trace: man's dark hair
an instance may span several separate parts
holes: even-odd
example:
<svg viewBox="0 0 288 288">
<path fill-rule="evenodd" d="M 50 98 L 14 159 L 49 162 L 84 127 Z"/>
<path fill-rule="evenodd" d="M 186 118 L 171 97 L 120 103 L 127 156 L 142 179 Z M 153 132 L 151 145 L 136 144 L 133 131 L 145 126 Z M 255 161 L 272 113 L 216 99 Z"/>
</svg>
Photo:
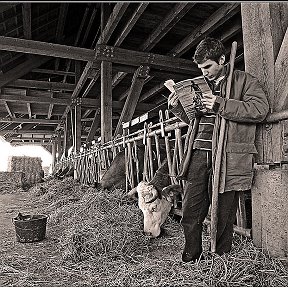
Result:
<svg viewBox="0 0 288 288">
<path fill-rule="evenodd" d="M 209 37 L 208 37 L 204 39 L 197 45 L 193 58 L 193 59 L 196 64 L 201 64 L 208 60 L 208 59 L 213 60 L 219 64 L 219 58 L 223 55 L 225 55 L 225 48 L 221 41 L 217 39 Z"/>
</svg>

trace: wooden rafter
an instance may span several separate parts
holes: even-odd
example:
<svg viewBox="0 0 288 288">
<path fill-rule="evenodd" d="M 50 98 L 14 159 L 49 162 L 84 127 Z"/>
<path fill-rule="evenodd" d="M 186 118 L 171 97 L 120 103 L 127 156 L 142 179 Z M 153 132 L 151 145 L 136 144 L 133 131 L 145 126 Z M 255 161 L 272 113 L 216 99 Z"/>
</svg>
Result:
<svg viewBox="0 0 288 288">
<path fill-rule="evenodd" d="M 149 51 L 167 34 L 170 30 L 195 4 L 193 3 L 179 3 L 174 6 L 172 10 L 168 13 L 160 25 L 157 26 L 148 37 L 140 47 L 139 50 L 142 51 Z M 114 77 L 112 82 L 112 86 L 114 87 L 128 74 L 124 72 L 119 72 Z M 126 90 L 125 95 L 128 94 Z"/>
<path fill-rule="evenodd" d="M 56 42 L 58 43 L 62 42 L 63 34 L 66 20 L 69 4 L 70 3 L 61 3 L 60 8 L 57 25 L 56 32 Z"/>
<path fill-rule="evenodd" d="M 125 39 L 126 37 L 134 26 L 137 21 L 143 13 L 147 7 L 149 3 L 139 3 L 139 5 L 131 16 L 127 22 L 125 26 L 122 30 L 120 34 L 121 35 L 118 35 L 116 40 L 114 46 L 120 46 Z"/>
<path fill-rule="evenodd" d="M 24 3 L 26 2 L 22 3 L 22 7 L 23 23 L 23 28 L 24 38 L 27 39 L 32 39 L 31 24 L 31 3 Z"/>
<path fill-rule="evenodd" d="M 208 18 L 206 20 L 203 24 L 199 25 L 199 27 L 195 29 L 185 38 L 168 53 L 168 55 L 176 56 L 180 57 L 182 55 L 195 45 L 202 39 L 213 31 L 219 27 L 226 21 L 240 11 L 240 3 L 227 3 L 222 6 Z"/>
<path fill-rule="evenodd" d="M 222 7 L 215 12 L 202 24 L 186 37 L 167 54 L 174 57 L 178 57 L 184 54 L 187 50 L 196 45 L 199 41 L 212 32 L 218 28 L 226 21 L 234 15 L 240 10 L 240 3 L 227 3 Z M 140 102 L 146 100 L 156 93 L 160 91 L 164 88 L 162 83 L 160 83 L 147 92 L 140 98 Z M 237 24 L 231 28 L 227 31 L 223 32 L 222 41 L 230 37 L 239 29 L 239 25 Z M 200 74 L 199 69 L 194 76 L 193 74 L 192 77 Z"/>
<path fill-rule="evenodd" d="M 33 69 L 38 67 L 52 58 L 48 57 L 36 56 L 31 56 L 28 60 L 22 63 L 16 67 L 3 74 L 0 74 L 0 87 L 2 87 L 8 83 L 17 79 L 21 77 L 29 72 Z"/>
</svg>

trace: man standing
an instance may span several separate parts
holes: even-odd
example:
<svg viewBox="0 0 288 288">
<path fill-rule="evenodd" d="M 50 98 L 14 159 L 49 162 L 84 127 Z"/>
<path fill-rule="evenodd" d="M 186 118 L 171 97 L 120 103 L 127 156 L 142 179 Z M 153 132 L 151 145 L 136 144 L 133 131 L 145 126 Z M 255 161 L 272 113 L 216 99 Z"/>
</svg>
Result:
<svg viewBox="0 0 288 288">
<path fill-rule="evenodd" d="M 202 257 L 202 228 L 203 222 L 208 213 L 211 200 L 211 184 L 216 151 L 219 138 L 219 129 L 221 117 L 226 118 L 226 131 L 224 139 L 223 157 L 221 165 L 220 182 L 218 201 L 218 218 L 216 242 L 216 253 L 220 255 L 231 250 L 233 231 L 233 225 L 235 221 L 238 201 L 238 191 L 244 191 L 251 188 L 253 167 L 253 154 L 257 153 L 254 142 L 255 138 L 256 124 L 264 120 L 269 110 L 268 100 L 257 79 L 250 74 L 237 70 L 233 72 L 230 97 L 225 100 L 225 92 L 229 70 L 229 64 L 225 64 L 225 48 L 219 40 L 212 38 L 206 38 L 199 43 L 195 50 L 194 61 L 200 69 L 211 91 L 203 93 L 202 103 L 207 113 L 195 107 L 195 119 L 189 122 L 188 118 L 178 98 L 177 91 L 169 95 L 168 104 L 172 113 L 192 127 L 187 134 L 189 143 L 182 160 L 179 178 L 187 180 L 182 201 L 183 216 L 181 222 L 183 227 L 185 239 L 185 245 L 182 257 L 183 262 L 194 261 Z"/>
</svg>

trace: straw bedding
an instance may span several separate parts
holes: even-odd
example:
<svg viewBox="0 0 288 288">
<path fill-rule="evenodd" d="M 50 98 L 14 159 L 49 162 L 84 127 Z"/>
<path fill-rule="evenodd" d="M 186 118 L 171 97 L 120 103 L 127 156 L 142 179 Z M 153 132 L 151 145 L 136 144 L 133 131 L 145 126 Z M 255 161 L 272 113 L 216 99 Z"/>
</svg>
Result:
<svg viewBox="0 0 288 288">
<path fill-rule="evenodd" d="M 222 256 L 208 253 L 209 236 L 205 228 L 203 238 L 204 254 L 205 260 L 195 264 L 181 262 L 181 254 L 184 242 L 182 229 L 180 223 L 169 217 L 163 227 L 163 235 L 156 239 L 150 239 L 142 234 L 143 221 L 141 212 L 136 203 L 125 197 L 123 190 L 117 189 L 112 191 L 100 190 L 89 187 L 82 186 L 71 178 L 66 178 L 62 181 L 52 180 L 35 186 L 31 191 L 39 211 L 44 212 L 50 215 L 49 224 L 47 228 L 48 238 L 58 237 L 54 247 L 61 253 L 63 261 L 57 268 L 50 265 L 50 270 L 55 272 L 61 270 L 63 282 L 55 282 L 55 276 L 48 285 L 62 285 L 67 280 L 68 274 L 75 280 L 72 286 L 163 286 L 263 286 L 288 286 L 287 262 L 282 259 L 273 259 L 266 253 L 254 247 L 251 240 L 235 234 L 231 252 Z"/>
</svg>

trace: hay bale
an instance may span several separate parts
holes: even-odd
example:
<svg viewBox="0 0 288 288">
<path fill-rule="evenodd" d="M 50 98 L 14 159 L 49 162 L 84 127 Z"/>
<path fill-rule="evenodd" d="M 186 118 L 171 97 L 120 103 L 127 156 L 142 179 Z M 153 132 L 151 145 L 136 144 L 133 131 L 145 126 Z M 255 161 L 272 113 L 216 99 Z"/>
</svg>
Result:
<svg viewBox="0 0 288 288">
<path fill-rule="evenodd" d="M 11 172 L 17 172 L 21 171 L 21 172 L 25 173 L 26 181 L 27 185 L 31 186 L 32 185 L 36 183 L 38 183 L 42 181 L 42 175 L 43 171 L 42 166 L 42 161 L 40 157 L 17 156 L 16 156 L 12 156 L 8 158 L 8 171 Z"/>
</svg>

